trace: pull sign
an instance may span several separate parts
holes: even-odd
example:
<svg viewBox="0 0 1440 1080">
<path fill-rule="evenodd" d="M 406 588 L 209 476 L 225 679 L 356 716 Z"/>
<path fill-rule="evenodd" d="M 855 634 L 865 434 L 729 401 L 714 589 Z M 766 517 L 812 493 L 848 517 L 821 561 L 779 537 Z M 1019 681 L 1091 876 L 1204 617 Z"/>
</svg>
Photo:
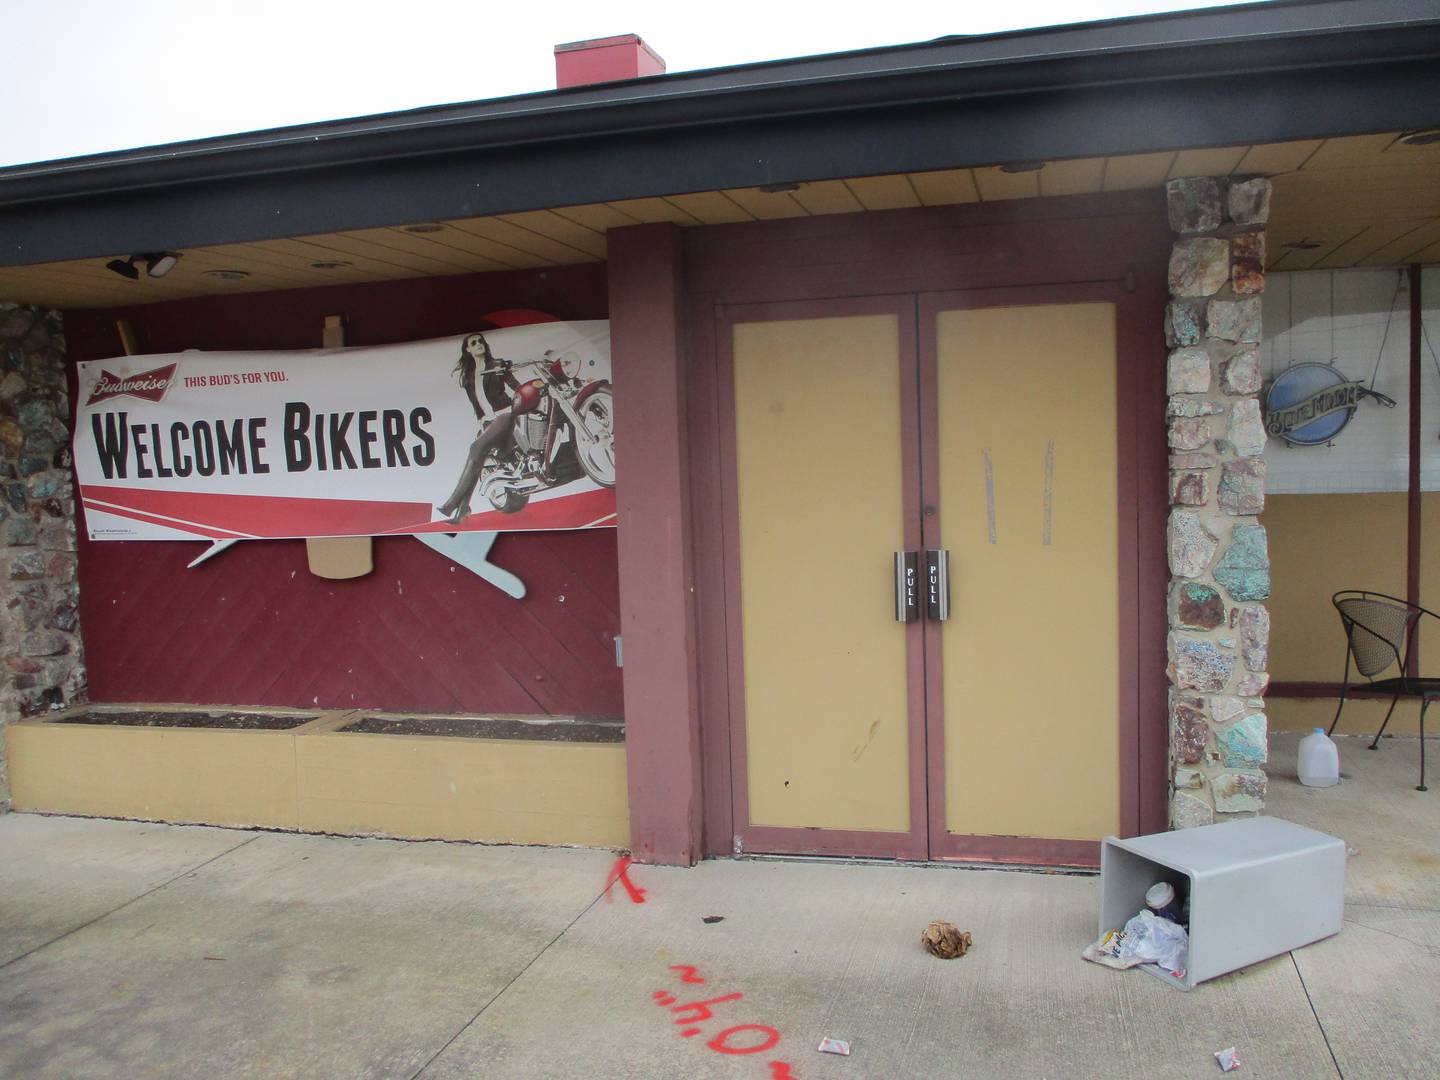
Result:
<svg viewBox="0 0 1440 1080">
<path fill-rule="evenodd" d="M 950 602 L 949 589 L 948 550 L 926 550 L 926 605 L 928 618 L 937 621 L 944 621 L 948 619 Z"/>
<path fill-rule="evenodd" d="M 906 623 L 919 620 L 919 567 L 918 551 L 895 552 L 894 558 L 895 574 L 895 617 L 897 622 Z"/>
</svg>

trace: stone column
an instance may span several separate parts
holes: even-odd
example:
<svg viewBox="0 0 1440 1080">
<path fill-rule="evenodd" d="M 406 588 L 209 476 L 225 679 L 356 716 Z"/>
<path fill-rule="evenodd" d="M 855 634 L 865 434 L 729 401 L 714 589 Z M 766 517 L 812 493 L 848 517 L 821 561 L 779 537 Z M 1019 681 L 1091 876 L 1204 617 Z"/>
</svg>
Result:
<svg viewBox="0 0 1440 1080">
<path fill-rule="evenodd" d="M 69 402 L 60 313 L 0 301 L 0 467 L 5 498 L 0 505 L 0 586 L 4 601 L 0 611 L 0 642 L 4 663 L 0 692 L 0 813 L 9 807 L 9 787 L 3 728 L 9 721 L 84 699 L 86 684 L 77 615 L 76 533 L 69 444 Z"/>
<path fill-rule="evenodd" d="M 1262 602 L 1271 594 L 1266 531 L 1256 520 L 1264 507 L 1265 433 L 1259 398 L 1262 381 L 1259 353 L 1267 219 L 1271 186 L 1267 178 L 1198 178 L 1172 180 L 1167 186 L 1170 223 L 1176 237 L 1169 265 L 1167 408 L 1170 462 L 1168 675 L 1170 682 L 1171 825 L 1178 828 L 1209 824 L 1228 815 L 1262 810 L 1266 788 L 1267 726 L 1263 698 L 1267 685 L 1269 614 Z"/>
</svg>

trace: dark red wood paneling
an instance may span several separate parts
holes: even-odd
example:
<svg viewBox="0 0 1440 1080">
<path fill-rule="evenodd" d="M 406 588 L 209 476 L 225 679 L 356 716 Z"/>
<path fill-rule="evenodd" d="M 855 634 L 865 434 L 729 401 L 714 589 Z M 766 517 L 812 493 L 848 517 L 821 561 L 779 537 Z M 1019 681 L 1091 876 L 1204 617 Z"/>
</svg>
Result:
<svg viewBox="0 0 1440 1080">
<path fill-rule="evenodd" d="M 614 637 L 620 627 L 615 531 L 510 534 L 499 538 L 489 557 L 524 580 L 529 594 L 518 602 L 408 536 L 375 540 L 375 573 L 353 581 L 327 581 L 308 573 L 303 541 L 245 542 L 190 571 L 184 568 L 205 546 L 186 542 L 88 542 L 80 529 L 81 628 L 94 701 L 167 701 L 420 711 L 620 715 L 621 671 L 615 666 Z M 605 268 L 598 265 L 209 298 L 115 310 L 70 312 L 64 317 L 70 357 L 74 361 L 105 358 L 121 352 L 114 321 L 130 319 L 146 352 L 204 349 L 284 349 L 317 347 L 325 315 L 344 315 L 348 345 L 369 345 L 465 333 L 489 310 L 520 307 L 540 309 L 567 319 L 604 318 L 607 310 Z"/>
</svg>

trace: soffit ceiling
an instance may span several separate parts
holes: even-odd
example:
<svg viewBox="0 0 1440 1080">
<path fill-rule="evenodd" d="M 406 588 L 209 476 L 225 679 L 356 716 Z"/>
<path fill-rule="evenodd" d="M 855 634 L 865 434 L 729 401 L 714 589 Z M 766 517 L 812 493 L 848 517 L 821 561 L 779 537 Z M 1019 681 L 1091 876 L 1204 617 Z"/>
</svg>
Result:
<svg viewBox="0 0 1440 1080">
<path fill-rule="evenodd" d="M 809 182 L 795 191 L 771 193 L 752 188 L 692 193 L 399 227 L 323 234 L 280 240 L 183 249 L 179 264 L 165 278 L 128 281 L 106 268 L 104 258 L 0 269 L 0 298 L 60 308 L 124 306 L 204 295 L 262 291 L 560 265 L 603 260 L 607 229 L 638 223 L 668 221 L 684 227 L 915 207 L 1157 188 L 1175 176 L 1265 174 L 1275 181 L 1268 249 L 1271 270 L 1295 270 L 1440 262 L 1440 144 L 1414 148 L 1397 142 L 1398 133 L 1328 139 L 1050 162 L 1038 172 L 1010 173 L 990 167 Z M 244 274 L 232 281 L 215 276 L 216 271 Z"/>
</svg>

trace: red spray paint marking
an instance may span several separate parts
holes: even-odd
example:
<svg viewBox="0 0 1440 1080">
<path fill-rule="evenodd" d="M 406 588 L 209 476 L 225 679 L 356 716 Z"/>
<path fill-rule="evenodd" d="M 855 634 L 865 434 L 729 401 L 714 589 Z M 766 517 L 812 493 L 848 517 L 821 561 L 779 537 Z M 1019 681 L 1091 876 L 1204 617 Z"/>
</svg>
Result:
<svg viewBox="0 0 1440 1080">
<path fill-rule="evenodd" d="M 682 1015 L 674 1022 L 678 1024 L 689 1024 L 702 1023 L 713 1018 L 714 1015 L 709 1006 L 742 999 L 743 995 L 738 991 L 733 993 L 702 1001 L 688 1003 L 673 1006 L 671 1011 Z"/>
<path fill-rule="evenodd" d="M 635 885 L 628 877 L 628 870 L 631 864 L 629 856 L 621 856 L 612 868 L 605 882 L 604 893 L 607 902 L 613 902 L 612 890 L 614 885 L 617 881 L 623 886 L 632 902 L 636 904 L 644 904 L 646 890 Z"/>
<path fill-rule="evenodd" d="M 766 1051 L 777 1045 L 781 1037 L 778 1031 L 768 1026 L 755 1024 L 742 1024 L 722 1031 L 706 1044 L 711 1049 L 719 1053 L 730 1055 L 747 1055 Z M 753 1046 L 732 1046 L 729 1042 L 731 1035 L 747 1031 L 764 1032 L 764 1040 Z"/>
<path fill-rule="evenodd" d="M 777 1046 L 782 1034 L 776 1029 L 767 1025 L 748 1023 L 729 1027 L 717 1033 L 704 1044 L 714 1052 L 730 1056 L 745 1056 L 767 1052 Z M 676 1014 L 675 1024 L 682 1029 L 678 1032 L 684 1039 L 705 1033 L 699 1025 L 716 1018 L 711 1007 L 743 1000 L 744 995 L 738 991 L 707 999 L 677 1004 L 677 997 L 665 990 L 652 991 L 654 1002 Z M 788 1063 L 781 1061 L 768 1061 L 770 1080 L 799 1080 Z M 706 981 L 692 965 L 672 965 L 668 969 L 679 974 L 682 982 L 703 985 Z"/>
</svg>

